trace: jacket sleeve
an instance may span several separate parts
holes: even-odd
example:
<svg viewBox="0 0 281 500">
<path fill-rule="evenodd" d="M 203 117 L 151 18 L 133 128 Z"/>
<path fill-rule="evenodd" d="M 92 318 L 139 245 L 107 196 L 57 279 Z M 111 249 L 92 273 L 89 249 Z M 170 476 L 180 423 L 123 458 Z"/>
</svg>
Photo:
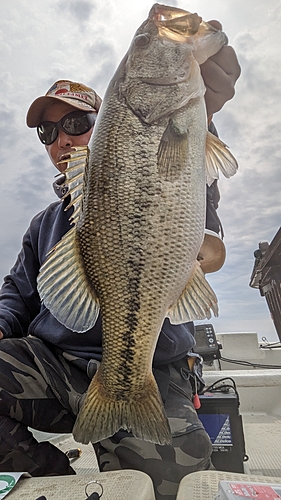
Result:
<svg viewBox="0 0 281 500">
<path fill-rule="evenodd" d="M 3 286 L 0 292 L 0 329 L 5 337 L 21 337 L 27 335 L 28 326 L 32 320 L 38 313 L 40 309 L 40 299 L 37 290 L 37 277 L 40 266 L 38 256 L 38 235 L 43 211 L 35 216 L 23 238 L 22 247 L 15 264 L 11 270 L 9 275 L 5 277 Z"/>
</svg>

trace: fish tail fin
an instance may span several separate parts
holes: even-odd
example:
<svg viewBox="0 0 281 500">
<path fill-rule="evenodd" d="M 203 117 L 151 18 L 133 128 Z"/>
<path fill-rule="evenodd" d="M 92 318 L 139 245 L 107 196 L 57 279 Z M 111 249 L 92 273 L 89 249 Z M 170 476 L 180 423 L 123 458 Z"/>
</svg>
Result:
<svg viewBox="0 0 281 500">
<path fill-rule="evenodd" d="M 218 316 L 218 305 L 216 296 L 212 288 L 207 281 L 199 263 L 196 261 L 193 273 L 177 302 L 171 307 L 167 314 L 172 324 L 178 324 L 193 320 L 210 319 L 212 310 L 215 316 Z"/>
<path fill-rule="evenodd" d="M 208 132 L 206 142 L 206 167 L 207 183 L 210 187 L 214 180 L 219 178 L 219 171 L 221 171 L 224 176 L 228 178 L 232 176 L 237 172 L 238 166 L 237 162 L 235 158 L 229 150 L 227 145 L 224 143 L 217 137 L 210 132 Z"/>
<path fill-rule="evenodd" d="M 90 385 L 84 402 L 77 417 L 73 430 L 74 439 L 78 442 L 86 444 L 90 442 L 94 443 L 107 438 L 113 435 L 121 429 L 131 432 L 139 439 L 156 443 L 162 445 L 171 443 L 171 434 L 168 420 L 165 414 L 162 401 L 157 384 L 152 374 L 149 377 L 144 389 L 139 397 L 134 399 L 131 395 L 126 399 L 118 397 L 114 399 L 106 395 L 103 387 L 100 381 L 100 375 L 98 371 Z"/>
</svg>

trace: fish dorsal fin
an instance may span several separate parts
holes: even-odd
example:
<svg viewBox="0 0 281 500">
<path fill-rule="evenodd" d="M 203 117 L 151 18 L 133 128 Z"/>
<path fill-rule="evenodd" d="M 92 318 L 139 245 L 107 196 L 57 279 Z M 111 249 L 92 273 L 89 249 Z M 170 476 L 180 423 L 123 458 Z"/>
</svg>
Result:
<svg viewBox="0 0 281 500">
<path fill-rule="evenodd" d="M 180 297 L 174 306 L 170 308 L 167 315 L 169 318 L 172 324 L 178 324 L 190 321 L 204 319 L 210 319 L 212 310 L 215 316 L 218 316 L 218 308 L 216 295 L 207 281 L 199 263 L 196 260 L 193 273 Z"/>
<path fill-rule="evenodd" d="M 209 186 L 213 183 L 214 180 L 219 178 L 219 170 L 223 173 L 224 176 L 228 178 L 232 176 L 237 172 L 238 166 L 237 161 L 229 150 L 227 145 L 224 143 L 217 137 L 210 132 L 208 132 L 206 142 L 206 181 Z"/>
<path fill-rule="evenodd" d="M 69 158 L 67 160 L 63 160 L 59 163 L 67 163 L 67 167 L 64 172 L 65 176 L 65 185 L 68 189 L 62 199 L 67 198 L 70 194 L 70 201 L 65 210 L 67 210 L 73 206 L 74 210 L 72 215 L 69 220 L 73 223 L 76 224 L 78 220 L 82 204 L 82 197 L 85 171 L 88 163 L 89 152 L 89 148 L 86 146 L 79 146 L 74 148 L 69 154 Z"/>
<path fill-rule="evenodd" d="M 88 278 L 81 255 L 77 236 L 76 227 L 72 227 L 50 251 L 47 255 L 47 259 L 42 266 L 39 273 L 37 282 L 38 290 L 41 299 L 54 317 L 67 328 L 79 333 L 87 331 L 94 326 L 99 314 L 99 300 Z M 88 147 L 77 147 L 69 153 L 68 165 L 65 174 L 66 178 L 65 185 L 69 188 L 63 198 L 67 198 L 70 194 L 70 201 L 65 210 L 73 206 L 74 210 L 70 221 L 76 224 L 78 220 L 82 204 L 84 171 L 87 163 Z"/>
</svg>

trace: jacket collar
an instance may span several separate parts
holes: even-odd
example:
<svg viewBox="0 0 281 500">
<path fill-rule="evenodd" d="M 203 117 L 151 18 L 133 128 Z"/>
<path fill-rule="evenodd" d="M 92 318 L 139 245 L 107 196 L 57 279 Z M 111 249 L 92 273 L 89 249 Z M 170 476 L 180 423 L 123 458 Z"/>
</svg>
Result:
<svg viewBox="0 0 281 500">
<path fill-rule="evenodd" d="M 67 193 L 68 189 L 68 188 L 65 184 L 65 174 L 58 174 L 53 184 L 53 188 L 55 193 L 60 199 Z"/>
</svg>

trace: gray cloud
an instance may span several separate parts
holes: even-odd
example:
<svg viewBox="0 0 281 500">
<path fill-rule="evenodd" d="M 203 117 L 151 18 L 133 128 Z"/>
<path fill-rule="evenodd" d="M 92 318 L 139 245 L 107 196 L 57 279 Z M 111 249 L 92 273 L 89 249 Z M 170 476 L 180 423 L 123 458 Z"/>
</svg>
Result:
<svg viewBox="0 0 281 500">
<path fill-rule="evenodd" d="M 1 141 L 5 142 L 6 145 L 10 147 L 14 143 L 15 139 L 18 134 L 18 130 L 16 126 L 16 114 L 15 110 L 11 110 L 5 109 L 2 108 L 1 112 L 0 125 L 0 133 Z"/>
<path fill-rule="evenodd" d="M 100 40 L 98 39 L 88 47 L 87 52 L 89 56 L 91 61 L 99 61 L 105 58 L 103 57 L 113 59 L 111 58 L 116 58 L 115 48 L 113 43 L 106 40 Z"/>
<path fill-rule="evenodd" d="M 179 7 L 178 2 L 177 0 L 165 0 L 161 1 L 161 4 L 163 4 L 171 6 Z"/>
<path fill-rule="evenodd" d="M 2 66 L 0 70 L 1 96 L 0 133 L 1 176 L 0 219 L 1 243 L 0 276 L 4 276 L 15 260 L 23 234 L 33 216 L 56 198 L 51 185 L 55 171 L 34 132 L 26 128 L 25 121 L 26 110 L 34 98 L 45 93 L 54 81 L 60 78 L 67 78 L 89 84 L 102 95 L 118 64 L 125 53 L 137 28 L 145 19 L 152 5 L 151 1 L 145 0 L 133 4 L 127 0 L 114 1 L 60 0 L 18 2 L 16 11 L 12 2 L 3 2 L 1 13 L 1 27 L 4 42 L 0 45 Z M 249 283 L 254 261 L 253 254 L 260 240 L 271 241 L 280 225 L 281 216 L 280 197 L 281 186 L 280 159 L 281 98 L 280 31 L 276 28 L 280 14 L 276 0 L 269 0 L 257 9 L 254 0 L 245 1 L 237 0 L 223 8 L 220 0 L 202 0 L 199 11 L 198 1 L 191 0 L 187 8 L 192 12 L 197 11 L 205 19 L 220 19 L 238 55 L 242 68 L 242 74 L 237 84 L 235 98 L 228 102 L 215 119 L 220 136 L 239 161 L 239 172 L 231 179 L 220 178 L 221 199 L 219 213 L 226 235 L 227 259 L 223 269 L 208 278 L 219 298 L 220 317 L 212 321 L 218 331 L 257 331 L 260 335 L 273 330 L 265 300 L 259 296 L 259 292 L 250 288 Z M 185 7 L 176 0 L 164 0 L 167 4 Z"/>
<path fill-rule="evenodd" d="M 93 75 L 89 81 L 89 85 L 96 89 L 102 96 L 106 88 L 117 67 L 118 63 L 118 56 L 117 58 L 115 47 L 111 41 L 105 40 L 99 40 L 97 39 L 94 43 L 90 44 L 87 49 L 87 56 L 89 63 L 93 69 Z"/>
<path fill-rule="evenodd" d="M 67 12 L 76 20 L 82 25 L 87 22 L 89 22 L 90 17 L 95 9 L 95 3 L 90 1 L 84 0 L 72 0 L 68 1 L 64 0 L 60 0 L 56 5 L 58 10 L 63 13 Z"/>
</svg>

